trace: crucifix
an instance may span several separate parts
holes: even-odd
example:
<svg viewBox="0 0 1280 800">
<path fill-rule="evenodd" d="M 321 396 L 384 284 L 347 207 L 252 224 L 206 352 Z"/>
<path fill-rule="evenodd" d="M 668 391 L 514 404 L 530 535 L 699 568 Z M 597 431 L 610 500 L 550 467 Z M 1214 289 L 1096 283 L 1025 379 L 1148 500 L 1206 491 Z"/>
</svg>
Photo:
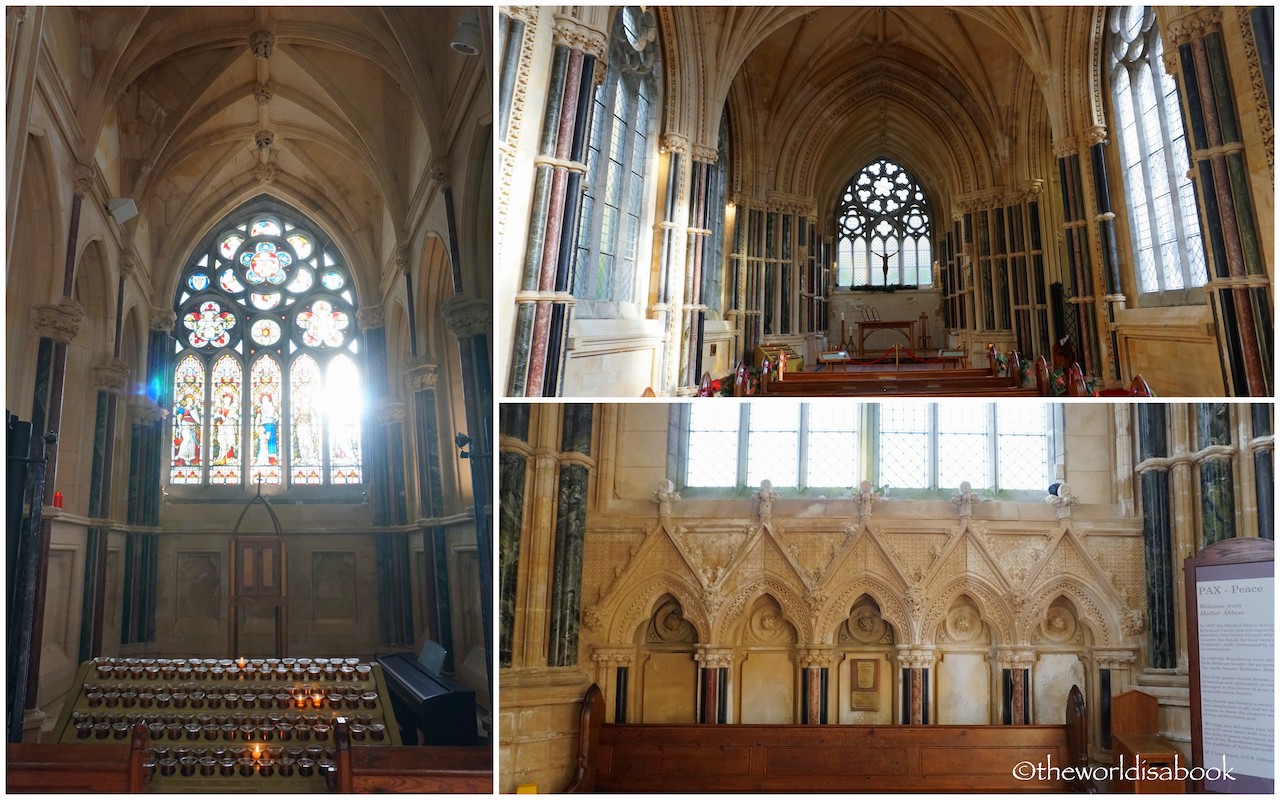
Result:
<svg viewBox="0 0 1280 800">
<path fill-rule="evenodd" d="M 889 258 L 898 254 L 899 251 L 895 251 L 891 254 L 881 253 L 871 250 L 871 253 L 882 258 L 882 273 L 884 284 L 888 286 Z"/>
</svg>

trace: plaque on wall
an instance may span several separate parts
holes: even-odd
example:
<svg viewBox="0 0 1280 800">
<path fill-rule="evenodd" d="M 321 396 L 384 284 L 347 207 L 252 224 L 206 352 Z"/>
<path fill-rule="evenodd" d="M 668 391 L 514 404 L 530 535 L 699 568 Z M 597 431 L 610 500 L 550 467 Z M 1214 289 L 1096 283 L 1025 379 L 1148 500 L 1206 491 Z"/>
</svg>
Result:
<svg viewBox="0 0 1280 800">
<path fill-rule="evenodd" d="M 878 674 L 879 661 L 875 659 L 852 659 L 851 663 L 851 710 L 866 711 L 879 711 L 879 697 Z"/>
<path fill-rule="evenodd" d="M 1196 781 L 1201 791 L 1270 794 L 1274 791 L 1274 718 L 1275 637 L 1274 618 L 1274 543 L 1264 539 L 1235 538 L 1213 544 L 1184 561 L 1188 626 L 1188 657 L 1192 726 L 1192 753 L 1195 765 L 1204 768 L 1203 780 Z"/>
</svg>

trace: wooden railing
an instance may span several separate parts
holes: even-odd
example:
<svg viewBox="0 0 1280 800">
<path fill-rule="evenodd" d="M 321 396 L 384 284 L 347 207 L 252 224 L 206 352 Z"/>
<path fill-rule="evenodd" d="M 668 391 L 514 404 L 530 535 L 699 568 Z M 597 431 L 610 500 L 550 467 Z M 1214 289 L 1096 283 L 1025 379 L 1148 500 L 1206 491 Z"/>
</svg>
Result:
<svg viewBox="0 0 1280 800">
<path fill-rule="evenodd" d="M 1074 686 L 1067 707 L 1067 724 L 1058 725 L 653 725 L 603 724 L 604 705 L 598 689 L 593 686 L 582 704 L 579 737 L 579 756 L 573 780 L 563 789 L 567 792 L 612 791 L 621 792 L 965 792 L 1086 791 L 1088 786 L 1060 768 L 1087 765 L 1087 724 L 1081 692 Z M 1028 769 L 1019 777 L 1014 768 L 1023 762 L 1047 767 L 1042 772 Z"/>
</svg>

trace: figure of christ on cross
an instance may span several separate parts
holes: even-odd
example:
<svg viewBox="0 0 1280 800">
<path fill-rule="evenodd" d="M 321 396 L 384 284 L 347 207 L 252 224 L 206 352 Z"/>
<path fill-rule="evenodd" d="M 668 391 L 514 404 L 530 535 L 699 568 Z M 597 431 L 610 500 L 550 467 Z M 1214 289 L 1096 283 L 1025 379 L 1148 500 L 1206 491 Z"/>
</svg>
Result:
<svg viewBox="0 0 1280 800">
<path fill-rule="evenodd" d="M 899 251 L 895 251 L 891 254 L 881 253 L 871 250 L 871 253 L 882 258 L 882 273 L 884 285 L 888 285 L 889 258 L 897 255 Z"/>
</svg>

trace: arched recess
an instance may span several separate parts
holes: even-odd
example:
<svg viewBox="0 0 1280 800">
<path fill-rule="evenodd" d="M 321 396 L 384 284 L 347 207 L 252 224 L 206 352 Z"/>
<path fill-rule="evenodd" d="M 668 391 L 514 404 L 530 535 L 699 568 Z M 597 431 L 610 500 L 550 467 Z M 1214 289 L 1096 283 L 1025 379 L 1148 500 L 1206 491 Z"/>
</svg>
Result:
<svg viewBox="0 0 1280 800">
<path fill-rule="evenodd" d="M 6 360 L 8 372 L 5 406 L 22 418 L 30 418 L 39 335 L 33 329 L 33 307 L 49 303 L 60 294 L 63 274 L 61 255 L 66 237 L 66 230 L 54 180 L 47 140 L 43 136 L 28 135 L 28 159 L 22 176 L 21 201 L 18 206 L 14 237 L 7 243 L 5 264 L 6 282 Z M 48 282 L 31 279 L 31 275 L 45 275 Z"/>
<path fill-rule="evenodd" d="M 1092 126 L 1107 124 L 1106 93 L 1105 23 L 1110 6 L 1082 6 L 1068 8 L 1068 23 L 1062 41 L 1068 44 L 1063 49 L 1059 72 L 1064 78 L 1061 94 L 1063 106 L 1066 111 L 1065 130 L 1054 130 L 1054 138 L 1080 134 Z M 1161 26 L 1166 19 L 1159 14 Z"/>
<path fill-rule="evenodd" d="M 848 616 L 856 601 L 864 594 L 874 601 L 884 619 L 895 630 L 895 640 L 900 644 L 909 644 L 914 642 L 913 630 L 903 599 L 903 588 L 896 587 L 876 576 L 864 574 L 854 576 L 844 581 L 829 581 L 827 590 L 830 595 L 828 602 L 819 612 L 815 629 L 816 635 L 822 637 L 820 643 L 834 644 L 838 627 Z"/>
<path fill-rule="evenodd" d="M 992 633 L 997 641 L 1007 643 L 1015 641 L 1015 628 L 1014 615 L 1005 598 L 1010 590 L 994 584 L 978 574 L 970 573 L 956 576 L 950 580 L 928 588 L 929 601 L 922 624 L 925 642 L 934 642 L 957 598 L 964 595 L 976 609 L 984 622 L 992 626 Z"/>
<path fill-rule="evenodd" d="M 737 592 L 726 605 L 722 614 L 713 622 L 710 641 L 718 643 L 735 642 L 734 633 L 740 630 L 743 620 L 750 610 L 755 608 L 755 602 L 763 595 L 770 595 L 784 615 L 796 628 L 797 634 L 806 641 L 811 637 L 804 622 L 805 616 L 803 598 L 791 587 L 773 578 L 764 578 L 754 582 Z"/>
<path fill-rule="evenodd" d="M 61 428 L 59 435 L 60 462 L 69 468 L 60 471 L 58 484 L 64 495 L 64 509 L 70 513 L 88 515 L 95 435 L 98 413 L 98 388 L 94 383 L 93 368 L 104 364 L 112 356 L 114 335 L 114 306 L 115 290 L 110 281 L 109 268 L 101 239 L 87 242 L 80 255 L 73 290 L 73 299 L 84 311 L 78 334 L 67 347 Z"/>
<path fill-rule="evenodd" d="M 995 719 L 994 690 L 998 684 L 991 660 L 992 648 L 1000 642 L 993 633 L 993 626 L 984 617 L 981 603 L 965 591 L 953 598 L 945 614 L 930 632 L 930 637 L 935 644 L 936 706 L 938 724 L 991 724 Z"/>
<path fill-rule="evenodd" d="M 445 345 L 448 335 L 440 309 L 441 304 L 452 295 L 451 264 L 446 241 L 437 232 L 429 232 L 425 237 L 415 273 L 415 321 L 419 354 L 440 365 L 448 355 Z"/>
<path fill-rule="evenodd" d="M 648 723 L 689 723 L 696 722 L 698 665 L 693 656 L 699 641 L 697 628 L 686 616 L 681 602 L 669 594 L 663 594 L 656 599 L 652 614 L 637 627 L 632 638 L 637 647 L 637 664 L 639 668 L 639 697 L 637 721 Z"/>
<path fill-rule="evenodd" d="M 897 647 L 907 642 L 903 629 L 889 619 L 882 604 L 870 593 L 860 593 L 846 606 L 841 619 L 835 621 L 827 633 L 834 645 L 834 659 L 832 665 L 835 669 L 836 712 L 832 721 L 839 724 L 891 724 L 895 719 L 894 711 L 898 693 L 895 667 Z"/>
<path fill-rule="evenodd" d="M 1058 574 L 1040 581 L 1026 594 L 1031 600 L 1029 607 L 1018 621 L 1016 635 L 1019 641 L 1030 641 L 1040 621 L 1044 618 L 1051 603 L 1059 596 L 1065 596 L 1073 602 L 1077 610 L 1077 619 L 1091 630 L 1094 643 L 1101 647 L 1120 647 L 1126 644 L 1121 622 L 1124 611 L 1123 601 L 1105 588 L 1097 588 L 1083 583 L 1080 577 L 1067 574 Z"/>
<path fill-rule="evenodd" d="M 1079 606 L 1065 594 L 1059 594 L 1052 599 L 1039 617 L 1032 632 L 1032 643 L 1037 653 L 1032 676 L 1032 724 L 1064 724 L 1067 695 L 1072 685 L 1078 685 L 1084 691 L 1088 707 L 1098 708 L 1095 684 L 1088 663 L 1088 654 L 1096 641 L 1092 625 L 1081 613 Z"/>
<path fill-rule="evenodd" d="M 800 640 L 799 626 L 792 621 L 777 598 L 767 590 L 758 594 L 740 616 L 725 640 L 734 644 L 734 655 L 731 669 L 736 677 L 730 684 L 735 688 L 733 720 L 747 724 L 790 724 L 798 722 L 799 681 L 793 650 Z"/>
<path fill-rule="evenodd" d="M 665 572 L 646 582 L 628 587 L 615 596 L 623 598 L 632 598 L 630 602 L 614 611 L 612 622 L 608 626 L 608 643 L 633 642 L 637 626 L 654 613 L 659 598 L 667 594 L 680 602 L 685 617 L 695 627 L 700 641 L 707 641 L 710 631 L 710 623 L 704 607 L 699 599 L 700 590 L 687 579 Z"/>
</svg>

